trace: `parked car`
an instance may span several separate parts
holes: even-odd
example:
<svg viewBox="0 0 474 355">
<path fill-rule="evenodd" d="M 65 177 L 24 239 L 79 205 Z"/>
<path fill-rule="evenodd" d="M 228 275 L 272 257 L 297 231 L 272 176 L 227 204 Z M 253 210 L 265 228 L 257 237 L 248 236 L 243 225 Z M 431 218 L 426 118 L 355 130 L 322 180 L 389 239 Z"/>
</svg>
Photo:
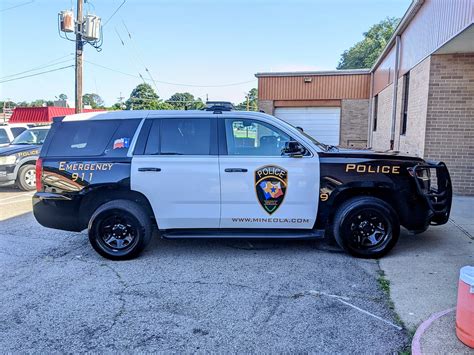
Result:
<svg viewBox="0 0 474 355">
<path fill-rule="evenodd" d="M 10 145 L 0 148 L 0 186 L 8 186 L 15 185 L 19 188 L 26 191 L 35 189 L 36 185 L 35 164 L 40 152 L 41 148 L 50 128 L 49 126 L 43 126 L 28 129 L 24 131 L 13 140 Z"/>
<path fill-rule="evenodd" d="M 15 138 L 24 131 L 28 129 L 28 125 L 24 124 L 0 124 L 0 147 L 3 147 L 9 145 L 13 140 Z"/>
<path fill-rule="evenodd" d="M 262 113 L 219 110 L 212 111 L 125 111 L 72 115 L 55 121 L 47 138 L 37 162 L 37 192 L 33 198 L 34 215 L 43 226 L 72 231 L 89 230 L 89 240 L 95 250 L 108 259 L 125 259 L 137 256 L 149 242 L 154 224 L 163 238 L 319 238 L 332 235 L 342 248 L 355 256 L 377 258 L 389 252 L 397 242 L 401 225 L 413 232 L 423 232 L 429 225 L 446 223 L 449 217 L 452 197 L 451 181 L 446 165 L 391 152 L 383 153 L 366 150 L 349 150 L 323 144 L 278 118 Z"/>
</svg>

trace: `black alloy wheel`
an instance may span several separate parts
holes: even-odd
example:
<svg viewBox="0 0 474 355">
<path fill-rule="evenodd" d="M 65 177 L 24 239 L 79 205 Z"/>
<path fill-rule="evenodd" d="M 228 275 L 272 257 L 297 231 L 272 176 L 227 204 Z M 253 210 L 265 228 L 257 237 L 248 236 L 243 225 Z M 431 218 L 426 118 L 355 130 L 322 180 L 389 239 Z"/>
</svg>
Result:
<svg viewBox="0 0 474 355">
<path fill-rule="evenodd" d="M 400 229 L 398 217 L 392 207 L 382 200 L 372 197 L 358 197 L 345 202 L 339 208 L 334 219 L 333 233 L 338 244 L 345 250 L 355 256 L 367 258 L 378 258 L 388 253 L 394 246 L 398 240 Z"/>
<path fill-rule="evenodd" d="M 144 249 L 151 239 L 152 229 L 150 218 L 139 205 L 132 201 L 124 200 L 117 200 L 106 203 L 98 208 L 91 218 L 89 225 L 89 240 L 92 246 L 98 253 L 107 258 L 114 260 L 122 260 L 134 258 Z"/>
</svg>

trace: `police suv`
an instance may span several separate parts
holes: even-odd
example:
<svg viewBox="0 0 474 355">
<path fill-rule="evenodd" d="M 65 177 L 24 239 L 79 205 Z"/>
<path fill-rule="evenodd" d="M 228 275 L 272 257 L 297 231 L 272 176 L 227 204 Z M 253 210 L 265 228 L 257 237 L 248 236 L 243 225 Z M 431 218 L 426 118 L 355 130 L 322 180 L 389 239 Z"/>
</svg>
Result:
<svg viewBox="0 0 474 355">
<path fill-rule="evenodd" d="M 48 133 L 49 126 L 41 126 L 32 128 L 25 130 L 14 139 L 10 145 L 0 148 L 0 187 L 15 185 L 19 188 L 26 191 L 31 190 L 35 190 L 35 181 L 36 177 L 35 170 L 35 165 L 42 145 Z"/>
<path fill-rule="evenodd" d="M 88 228 L 90 242 L 94 249 L 104 257 L 117 260 L 136 257 L 149 242 L 155 225 L 163 238 L 319 238 L 332 235 L 342 248 L 355 256 L 375 258 L 382 256 L 392 249 L 398 240 L 401 226 L 413 232 L 422 232 L 431 224 L 445 224 L 449 218 L 452 196 L 451 182 L 446 165 L 390 152 L 382 153 L 365 150 L 347 150 L 323 144 L 282 120 L 264 113 L 228 111 L 215 109 L 208 111 L 126 111 L 85 113 L 56 119 L 46 140 L 36 166 L 37 193 L 33 197 L 34 215 L 43 226 L 71 231 L 81 231 Z"/>
</svg>

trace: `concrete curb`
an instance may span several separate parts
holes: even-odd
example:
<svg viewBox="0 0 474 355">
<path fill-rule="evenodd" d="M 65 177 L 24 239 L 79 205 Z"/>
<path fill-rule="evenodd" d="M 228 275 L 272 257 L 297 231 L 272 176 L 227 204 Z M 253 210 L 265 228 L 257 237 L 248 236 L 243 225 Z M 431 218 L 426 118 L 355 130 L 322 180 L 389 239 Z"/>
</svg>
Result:
<svg viewBox="0 0 474 355">
<path fill-rule="evenodd" d="M 448 309 L 433 314 L 418 327 L 413 338 L 412 343 L 412 354 L 415 355 L 420 355 L 422 354 L 421 347 L 421 338 L 426 331 L 432 324 L 434 321 L 443 316 L 457 309 L 454 307 L 452 308 Z"/>
</svg>

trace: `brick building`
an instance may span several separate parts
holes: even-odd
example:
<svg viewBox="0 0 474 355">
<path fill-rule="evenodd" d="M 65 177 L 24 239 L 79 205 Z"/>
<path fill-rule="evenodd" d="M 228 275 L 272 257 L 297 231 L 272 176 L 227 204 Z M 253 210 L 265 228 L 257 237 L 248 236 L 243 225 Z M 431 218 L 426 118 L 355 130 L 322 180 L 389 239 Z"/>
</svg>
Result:
<svg viewBox="0 0 474 355">
<path fill-rule="evenodd" d="M 360 76 L 368 78 L 366 84 L 355 81 L 337 79 L 340 84 L 349 86 L 337 90 L 337 85 L 324 93 L 324 101 L 339 100 L 340 108 L 339 145 L 344 146 L 367 146 L 379 150 L 395 150 L 429 159 L 445 161 L 450 169 L 456 194 L 474 195 L 474 0 L 414 0 L 403 17 L 394 34 L 371 70 L 357 72 Z M 326 76 L 325 81 L 335 81 L 336 75 L 343 77 L 353 75 L 348 71 L 337 72 L 287 73 L 280 78 L 281 73 L 267 73 L 255 74 L 259 80 L 259 108 L 279 116 L 279 105 L 317 103 L 312 101 L 314 95 L 321 95 L 321 89 L 311 88 L 319 77 Z M 306 118 L 312 120 L 310 127 L 313 132 L 324 131 L 326 126 L 324 120 L 318 127 L 317 116 Z M 288 84 L 290 80 L 299 80 L 300 90 Z M 281 119 L 292 118 L 283 109 Z M 300 117 L 296 120 L 305 124 L 305 119 Z M 354 97 L 354 92 L 367 94 Z M 270 86 L 279 86 L 279 90 Z M 317 78 L 310 81 L 310 77 Z M 366 85 L 365 92 L 362 85 Z"/>
</svg>

